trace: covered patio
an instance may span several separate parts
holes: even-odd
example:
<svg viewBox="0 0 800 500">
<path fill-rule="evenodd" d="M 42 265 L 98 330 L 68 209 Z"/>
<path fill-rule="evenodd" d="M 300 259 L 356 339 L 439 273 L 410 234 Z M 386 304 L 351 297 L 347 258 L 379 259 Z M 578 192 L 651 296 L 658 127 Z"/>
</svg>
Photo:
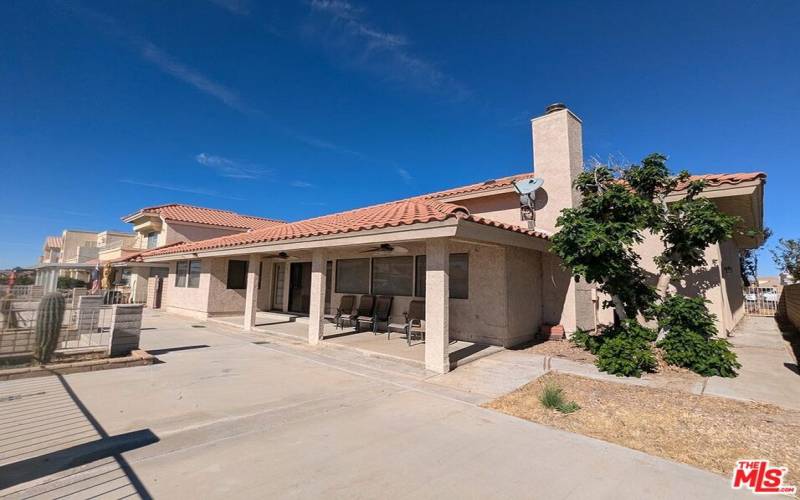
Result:
<svg viewBox="0 0 800 500">
<path fill-rule="evenodd" d="M 371 331 L 356 332 L 354 327 L 348 326 L 337 328 L 330 318 L 326 318 L 323 325 L 323 336 L 321 340 L 327 345 L 338 346 L 354 349 L 364 353 L 412 363 L 425 366 L 425 343 L 414 339 L 410 346 L 403 334 L 398 332 L 380 332 L 376 335 Z M 257 311 L 253 331 L 293 338 L 303 341 L 307 341 L 309 322 L 308 317 L 289 313 Z M 450 369 L 502 350 L 500 346 L 455 340 L 450 340 L 447 347 Z M 228 315 L 211 318 L 212 321 L 240 329 L 244 319 L 243 315 Z"/>
<path fill-rule="evenodd" d="M 257 231 L 163 249 L 142 256 L 145 262 L 168 262 L 170 266 L 167 295 L 167 311 L 228 323 L 249 330 L 261 330 L 305 339 L 311 345 L 325 342 L 421 363 L 432 372 L 445 373 L 463 360 L 531 340 L 543 321 L 560 318 L 563 300 L 549 304 L 542 287 L 551 283 L 555 296 L 564 296 L 570 277 L 560 275 L 547 249 L 547 234 L 474 216 L 461 206 L 431 200 L 411 199 Z M 389 321 L 379 325 L 380 334 L 354 332 L 351 328 L 336 331 L 330 320 L 348 295 L 357 305 L 364 296 L 390 302 Z M 412 301 L 424 302 L 423 337 L 410 346 L 399 331 L 387 340 L 386 323 L 402 323 Z M 545 268 L 549 279 L 541 280 Z"/>
</svg>

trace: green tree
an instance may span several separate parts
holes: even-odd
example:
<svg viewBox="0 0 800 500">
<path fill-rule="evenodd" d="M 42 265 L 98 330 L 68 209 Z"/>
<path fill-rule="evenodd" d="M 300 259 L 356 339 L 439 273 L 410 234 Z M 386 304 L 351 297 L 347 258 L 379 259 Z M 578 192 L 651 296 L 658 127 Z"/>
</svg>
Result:
<svg viewBox="0 0 800 500">
<path fill-rule="evenodd" d="M 777 246 L 771 250 L 776 266 L 784 272 L 788 273 L 791 278 L 796 282 L 800 282 L 800 240 L 794 239 L 786 239 L 780 238 L 778 242 Z"/>
<path fill-rule="evenodd" d="M 758 248 L 745 249 L 741 251 L 739 256 L 740 260 L 740 269 L 742 281 L 745 285 L 758 284 L 758 253 L 761 247 L 763 247 L 772 235 L 772 230 L 764 227 L 763 231 L 750 230 L 745 232 L 746 236 L 753 237 L 760 236 L 761 242 Z"/>
<path fill-rule="evenodd" d="M 559 230 L 552 238 L 552 248 L 574 275 L 594 284 L 612 300 L 603 307 L 613 306 L 623 325 L 613 330 L 613 335 L 627 340 L 616 340 L 615 349 L 606 349 L 609 357 L 619 357 L 635 352 L 650 364 L 642 349 L 650 350 L 652 343 L 631 331 L 638 317 L 653 319 L 656 306 L 666 298 L 670 281 L 679 279 L 694 267 L 706 265 L 705 250 L 708 246 L 731 237 L 738 219 L 722 213 L 713 202 L 699 196 L 705 188 L 704 180 L 692 180 L 686 170 L 672 176 L 666 164 L 666 156 L 655 153 L 644 158 L 640 164 L 618 167 L 596 164 L 579 175 L 573 185 L 581 195 L 581 204 L 577 207 L 563 210 L 557 222 Z M 641 258 L 635 251 L 636 245 L 643 242 L 647 234 L 657 235 L 665 248 L 654 260 L 658 273 L 657 285 L 653 286 L 651 277 L 641 265 Z M 619 366 L 611 359 L 604 359 L 603 366 Z"/>
</svg>

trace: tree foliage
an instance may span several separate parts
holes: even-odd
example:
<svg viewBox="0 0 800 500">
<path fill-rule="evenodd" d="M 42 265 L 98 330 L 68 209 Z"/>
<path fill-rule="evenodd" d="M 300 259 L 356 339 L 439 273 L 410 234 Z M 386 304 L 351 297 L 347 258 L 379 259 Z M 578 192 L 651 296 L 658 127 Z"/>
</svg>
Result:
<svg viewBox="0 0 800 500">
<path fill-rule="evenodd" d="M 747 236 L 761 239 L 761 243 L 758 248 L 743 249 L 740 253 L 740 269 L 742 280 L 745 285 L 758 284 L 758 250 L 765 245 L 773 233 L 770 228 L 765 228 L 761 231 L 751 230 L 744 233 Z"/>
<path fill-rule="evenodd" d="M 777 267 L 787 273 L 796 282 L 800 282 L 800 240 L 796 239 L 785 239 L 781 238 L 778 242 L 777 246 L 771 250 L 774 261 Z"/>
<path fill-rule="evenodd" d="M 656 339 L 656 332 L 638 324 L 636 318 L 658 318 L 662 332 L 674 332 L 665 346 L 672 347 L 678 335 L 692 335 L 688 353 L 673 350 L 670 362 L 691 368 L 701 366 L 704 372 L 729 373 L 735 366 L 735 356 L 727 348 L 727 344 L 714 341 L 714 317 L 708 313 L 704 298 L 683 300 L 666 294 L 669 281 L 681 278 L 695 267 L 706 265 L 705 248 L 731 237 L 739 219 L 722 213 L 711 200 L 699 196 L 705 188 L 705 181 L 691 178 L 685 170 L 673 176 L 668 169 L 665 155 L 655 153 L 644 158 L 640 164 L 619 167 L 597 164 L 578 175 L 573 185 L 581 196 L 580 206 L 563 210 L 557 222 L 558 232 L 552 239 L 552 248 L 575 277 L 594 284 L 612 300 L 603 307 L 614 306 L 621 323 L 604 330 L 600 336 L 592 336 L 582 332 L 575 341 L 598 355 L 598 367 L 611 373 L 637 376 L 656 367 L 652 346 Z M 658 287 L 654 286 L 654 277 L 643 268 L 635 247 L 649 234 L 657 235 L 665 249 L 653 259 L 658 272 Z"/>
<path fill-rule="evenodd" d="M 708 199 L 698 197 L 705 187 L 704 181 L 690 179 L 688 172 L 682 171 L 677 177 L 670 174 L 664 155 L 656 153 L 645 157 L 639 166 L 615 167 L 599 164 L 581 173 L 575 181 L 575 188 L 582 196 L 581 205 L 563 210 L 557 222 L 560 231 L 553 237 L 553 249 L 575 276 L 597 285 L 599 290 L 611 296 L 621 317 L 651 316 L 651 308 L 658 298 L 658 292 L 654 287 L 635 250 L 636 245 L 643 242 L 646 233 L 656 234 L 664 244 L 664 251 L 654 259 L 660 273 L 674 279 L 681 276 L 693 267 L 705 265 L 704 250 L 709 245 L 731 237 L 737 219 L 723 213 Z M 679 189 L 682 197 L 668 203 L 667 198 Z"/>
</svg>

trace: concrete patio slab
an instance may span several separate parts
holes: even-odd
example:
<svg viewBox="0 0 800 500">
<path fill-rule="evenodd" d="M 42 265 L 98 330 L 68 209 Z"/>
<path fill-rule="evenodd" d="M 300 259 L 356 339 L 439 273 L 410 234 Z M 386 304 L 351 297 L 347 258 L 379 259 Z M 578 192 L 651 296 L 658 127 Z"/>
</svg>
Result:
<svg viewBox="0 0 800 500">
<path fill-rule="evenodd" d="M 311 346 L 282 337 L 239 333 L 223 327 L 192 328 L 193 322 L 165 316 L 145 318 L 142 347 L 161 351 L 162 364 L 107 372 L 68 375 L 63 378 L 75 398 L 109 438 L 133 432 L 151 432 L 159 441 L 119 453 L 129 468 L 108 476 L 108 485 L 99 475 L 116 466 L 105 458 L 38 477 L 0 492 L 13 498 L 78 494 L 85 487 L 95 494 L 114 490 L 118 484 L 143 496 L 166 497 L 241 498 L 455 498 L 735 498 L 727 478 L 583 436 L 562 432 L 476 406 L 471 394 L 427 382 L 423 371 L 416 377 L 407 363 L 393 377 L 391 359 L 374 369 L 353 350 Z M 0 393 L 15 396 L 27 388 L 14 382 L 0 383 Z M 5 402 L 14 413 L 37 412 L 13 397 Z M 64 397 L 56 386 L 43 389 L 42 397 Z M 32 430 L 21 439 L 43 439 Z"/>
<path fill-rule="evenodd" d="M 404 336 L 396 331 L 389 335 L 383 331 L 376 335 L 370 331 L 355 332 L 353 327 L 338 328 L 331 322 L 325 322 L 323 342 L 329 345 L 346 347 L 358 350 L 367 355 L 377 356 L 424 365 L 425 357 L 425 343 L 416 340 L 409 346 Z M 292 314 L 273 312 L 258 312 L 254 331 L 267 333 L 300 339 L 304 341 L 308 338 L 308 318 Z M 486 356 L 502 351 L 501 347 L 462 341 L 451 341 L 448 347 L 452 368 L 463 365 Z M 215 323 L 221 323 L 234 328 L 242 328 L 243 315 L 216 316 L 209 321 Z"/>
</svg>

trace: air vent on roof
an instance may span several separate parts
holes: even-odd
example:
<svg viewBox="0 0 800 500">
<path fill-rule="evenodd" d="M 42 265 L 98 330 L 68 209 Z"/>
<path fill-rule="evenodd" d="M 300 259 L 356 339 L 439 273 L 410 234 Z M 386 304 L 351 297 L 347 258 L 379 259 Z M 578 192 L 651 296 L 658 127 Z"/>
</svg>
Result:
<svg viewBox="0 0 800 500">
<path fill-rule="evenodd" d="M 490 179 L 485 181 L 484 181 L 483 185 L 491 185 L 496 183 L 496 180 L 494 179 Z"/>
</svg>

